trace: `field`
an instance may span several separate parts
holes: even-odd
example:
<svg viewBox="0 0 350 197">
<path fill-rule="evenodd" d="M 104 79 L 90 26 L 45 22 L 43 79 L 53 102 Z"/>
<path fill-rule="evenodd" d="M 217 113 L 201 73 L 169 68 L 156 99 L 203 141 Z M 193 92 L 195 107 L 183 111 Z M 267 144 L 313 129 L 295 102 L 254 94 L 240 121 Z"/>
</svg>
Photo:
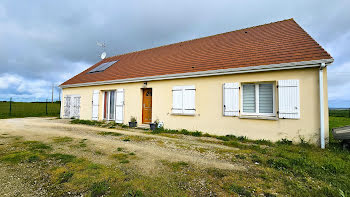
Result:
<svg viewBox="0 0 350 197">
<path fill-rule="evenodd" d="M 46 111 L 46 103 L 39 103 L 19 102 L 12 102 L 11 105 L 11 114 L 10 111 L 10 102 L 0 102 L 0 119 L 6 118 L 21 117 L 31 117 L 52 116 L 59 116 L 60 112 L 60 103 L 56 102 L 52 103 L 47 103 L 47 114 Z"/>
<path fill-rule="evenodd" d="M 197 132 L 170 130 L 160 130 L 152 132 L 145 130 L 130 129 L 123 125 L 94 121 L 68 120 L 44 118 L 27 118 L 23 119 L 6 119 L 0 120 L 0 189 L 0 195 L 19 196 L 24 194 L 30 196 L 192 196 L 350 196 L 350 155 L 348 151 L 343 151 L 335 140 L 324 150 L 304 142 L 300 144 L 293 144 L 287 140 L 282 140 L 276 143 L 265 140 L 252 141 L 244 137 L 228 136 L 214 136 Z M 350 119 L 342 117 L 330 117 L 330 127 L 350 125 Z"/>
<path fill-rule="evenodd" d="M 330 109 L 329 112 L 329 116 L 338 117 L 346 117 L 350 118 L 350 108 L 348 109 Z"/>
</svg>

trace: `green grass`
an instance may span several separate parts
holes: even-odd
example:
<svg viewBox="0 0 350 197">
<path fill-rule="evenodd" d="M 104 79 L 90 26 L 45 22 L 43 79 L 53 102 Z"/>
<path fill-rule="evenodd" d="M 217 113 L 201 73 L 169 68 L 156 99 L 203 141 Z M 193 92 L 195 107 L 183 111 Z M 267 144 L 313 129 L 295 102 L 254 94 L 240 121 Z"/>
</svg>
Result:
<svg viewBox="0 0 350 197">
<path fill-rule="evenodd" d="M 49 157 L 53 158 L 60 162 L 65 164 L 71 162 L 72 162 L 77 158 L 73 155 L 65 154 L 57 153 L 53 153 L 55 154 L 50 154 Z"/>
<path fill-rule="evenodd" d="M 101 121 L 82 120 L 80 119 L 74 119 L 69 122 L 72 124 L 82 124 L 96 126 L 100 126 L 105 123 Z"/>
<path fill-rule="evenodd" d="M 223 195 L 255 196 L 260 193 L 269 196 L 350 196 L 350 153 L 341 149 L 339 142 L 334 140 L 330 134 L 330 144 L 324 151 L 317 146 L 303 141 L 297 144 L 293 143 L 287 139 L 282 139 L 276 143 L 266 140 L 251 140 L 243 136 L 236 136 L 232 135 L 222 136 L 218 136 L 183 130 L 158 129 L 150 133 L 155 134 L 162 134 L 164 133 L 188 135 L 198 137 L 212 137 L 220 140 L 209 142 L 237 148 L 239 149 L 232 152 L 221 153 L 225 158 L 235 164 L 241 164 L 248 167 L 246 171 L 237 171 L 223 170 L 212 168 L 202 171 L 195 168 L 189 163 L 180 161 L 178 162 L 162 161 L 161 164 L 170 169 L 157 180 L 147 179 L 152 186 L 144 184 L 142 188 L 133 186 L 128 188 L 131 194 L 137 193 L 138 190 L 143 194 L 159 187 L 157 184 L 164 185 L 168 184 L 171 179 L 175 184 L 175 193 L 188 188 L 195 190 L 191 182 L 197 182 L 203 180 L 208 183 L 207 187 L 217 191 L 221 191 Z M 330 129 L 343 126 L 350 125 L 350 118 L 342 117 L 329 117 Z M 111 157 L 122 164 L 127 163 L 131 161 L 128 154 L 123 152 L 123 149 L 117 149 L 119 152 Z M 130 136 L 125 136 L 122 140 L 130 140 Z M 186 193 L 185 195 L 193 195 L 193 193 Z"/>
<path fill-rule="evenodd" d="M 121 166 L 97 164 L 83 158 L 78 158 L 74 155 L 58 153 L 52 153 L 53 149 L 44 148 L 42 152 L 38 152 L 32 149 L 33 145 L 38 143 L 31 141 L 14 142 L 9 140 L 6 144 L 12 149 L 0 149 L 0 165 L 4 163 L 11 166 L 15 173 L 21 173 L 29 164 L 32 171 L 37 169 L 41 177 L 33 177 L 29 175 L 31 181 L 40 181 L 41 185 L 45 185 L 45 189 L 49 192 L 50 196 L 67 196 L 67 192 L 77 197 L 84 193 L 84 196 L 162 196 L 166 195 L 175 196 L 189 196 L 186 191 L 176 188 L 175 179 L 168 179 L 168 177 L 155 176 L 146 176 L 125 168 L 123 166 L 130 162 L 127 158 L 133 157 L 134 154 L 129 154 L 125 153 L 116 155 L 115 158 L 119 161 Z M 51 147 L 47 144 L 42 144 L 47 147 Z M 26 165 L 17 165 L 21 163 Z"/>
<path fill-rule="evenodd" d="M 60 113 L 60 103 L 56 102 L 52 103 L 47 103 L 47 112 L 49 113 L 46 113 L 46 103 L 38 103 L 16 102 L 12 102 L 11 105 L 11 114 L 10 111 L 10 102 L 0 102 L 0 119 L 8 118 L 29 117 L 55 116 L 58 117 Z"/>
<path fill-rule="evenodd" d="M 109 185 L 108 185 L 107 181 L 103 181 L 101 182 L 92 183 L 94 184 L 91 186 L 91 196 L 94 197 L 102 196 L 107 193 L 108 189 L 109 189 Z"/>
<path fill-rule="evenodd" d="M 59 178 L 58 182 L 60 183 L 64 183 L 67 182 L 71 179 L 74 174 L 73 172 L 63 172 L 59 175 L 58 180 Z"/>
<path fill-rule="evenodd" d="M 150 133 L 155 134 L 167 133 L 174 134 L 178 134 L 189 135 L 199 137 L 203 136 L 202 132 L 198 131 L 189 131 L 185 129 L 180 130 L 168 129 L 160 128 L 158 128 L 154 130 Z"/>
<path fill-rule="evenodd" d="M 55 137 L 53 138 L 53 142 L 61 144 L 66 143 L 72 142 L 73 140 L 73 138 L 65 136 L 66 137 Z"/>
<path fill-rule="evenodd" d="M 98 135 L 107 136 L 105 135 L 114 136 L 121 136 L 122 134 L 115 132 L 99 132 Z"/>
</svg>

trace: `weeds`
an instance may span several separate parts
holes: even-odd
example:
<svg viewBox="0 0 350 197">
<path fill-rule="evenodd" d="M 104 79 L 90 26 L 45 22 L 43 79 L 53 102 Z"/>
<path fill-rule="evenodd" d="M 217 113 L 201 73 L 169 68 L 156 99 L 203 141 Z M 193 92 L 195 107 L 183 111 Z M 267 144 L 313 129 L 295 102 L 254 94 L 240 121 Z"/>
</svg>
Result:
<svg viewBox="0 0 350 197">
<path fill-rule="evenodd" d="M 172 162 L 164 161 L 163 159 L 162 163 L 170 167 L 175 171 L 179 171 L 189 166 L 189 164 L 188 163 L 183 161 L 176 162 Z"/>
<path fill-rule="evenodd" d="M 105 181 L 101 181 L 103 182 L 97 182 L 93 183 L 90 189 L 91 191 L 91 196 L 93 197 L 97 197 L 102 196 L 106 194 L 109 188 L 109 186 L 107 182 Z"/>
<path fill-rule="evenodd" d="M 120 162 L 118 163 L 125 164 L 131 162 L 128 160 L 129 156 L 132 156 L 136 154 L 119 153 L 118 153 L 116 154 L 111 155 L 111 157 L 118 160 Z"/>
<path fill-rule="evenodd" d="M 72 178 L 70 177 L 72 177 L 74 173 L 70 172 L 64 172 L 60 174 L 58 178 L 59 179 L 58 182 L 60 183 L 64 183 L 70 181 L 68 180 Z"/>
<path fill-rule="evenodd" d="M 73 161 L 76 159 L 76 156 L 72 155 L 57 153 L 53 154 L 50 154 L 49 157 L 53 158 L 65 164 Z"/>
<path fill-rule="evenodd" d="M 29 146 L 29 150 L 35 151 L 39 151 L 47 149 L 51 149 L 51 146 L 50 146 L 38 141 L 26 141 L 22 143 Z"/>
<path fill-rule="evenodd" d="M 121 136 L 122 134 L 115 132 L 99 132 L 98 135 L 107 136 L 107 135 L 112 136 Z"/>
<path fill-rule="evenodd" d="M 244 196 L 248 197 L 252 196 L 251 192 L 243 187 L 238 185 L 233 184 L 229 186 L 229 190 L 242 196 Z"/>
<path fill-rule="evenodd" d="M 60 144 L 64 143 L 68 143 L 73 141 L 73 138 L 65 136 L 66 137 L 57 137 L 53 138 L 53 142 L 56 143 L 62 143 Z"/>
<path fill-rule="evenodd" d="M 261 145 L 273 146 L 274 145 L 271 141 L 263 139 L 259 139 L 261 140 L 256 140 L 255 143 Z"/>
<path fill-rule="evenodd" d="M 293 144 L 292 141 L 289 140 L 285 138 L 282 139 L 276 142 L 276 144 L 283 145 L 292 145 Z"/>
<path fill-rule="evenodd" d="M 29 152 L 12 152 L 14 153 L 10 153 L 6 155 L 4 155 L 0 157 L 0 161 L 6 162 L 10 163 L 15 164 L 22 162 L 26 160 L 32 156 L 33 156 L 33 154 Z"/>
<path fill-rule="evenodd" d="M 35 162 L 40 161 L 40 157 L 37 155 L 31 155 L 28 159 L 27 161 L 30 163 L 31 163 Z"/>
<path fill-rule="evenodd" d="M 178 130 L 168 129 L 164 129 L 163 127 L 155 129 L 150 133 L 155 134 L 166 133 L 175 134 L 179 134 L 188 135 L 192 136 L 199 137 L 203 136 L 202 132 L 198 131 L 194 131 L 194 132 L 186 130 L 187 129 Z"/>
</svg>

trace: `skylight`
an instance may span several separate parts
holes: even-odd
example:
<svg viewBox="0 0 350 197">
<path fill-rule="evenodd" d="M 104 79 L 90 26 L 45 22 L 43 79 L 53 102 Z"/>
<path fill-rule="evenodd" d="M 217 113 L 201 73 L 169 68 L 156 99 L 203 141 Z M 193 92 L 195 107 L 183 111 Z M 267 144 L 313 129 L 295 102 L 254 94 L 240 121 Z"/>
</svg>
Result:
<svg viewBox="0 0 350 197">
<path fill-rule="evenodd" d="M 115 63 L 119 61 L 120 60 L 116 60 L 116 61 L 107 62 L 100 65 L 96 67 L 87 73 L 91 73 L 102 72 L 108 68 Z"/>
</svg>

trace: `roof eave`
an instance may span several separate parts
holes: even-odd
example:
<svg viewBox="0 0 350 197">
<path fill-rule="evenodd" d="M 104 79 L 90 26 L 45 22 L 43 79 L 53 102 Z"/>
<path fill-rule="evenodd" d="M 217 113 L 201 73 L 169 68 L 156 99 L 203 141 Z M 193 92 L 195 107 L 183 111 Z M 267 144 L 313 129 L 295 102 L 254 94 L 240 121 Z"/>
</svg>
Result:
<svg viewBox="0 0 350 197">
<path fill-rule="evenodd" d="M 280 70 L 293 69 L 315 67 L 319 67 L 319 64 L 323 63 L 327 64 L 331 64 L 334 60 L 333 58 L 329 59 L 313 60 L 309 61 L 295 62 L 276 64 L 265 65 L 255 66 L 243 67 L 224 69 L 213 70 L 193 72 L 181 73 L 164 75 L 160 75 L 145 77 L 132 78 L 112 80 L 104 81 L 100 81 L 83 83 L 69 84 L 65 85 L 61 85 L 58 87 L 65 88 L 77 87 L 92 86 L 114 84 L 127 83 L 147 81 L 164 80 L 173 79 L 188 78 L 199 77 L 212 76 L 232 74 L 269 71 Z"/>
</svg>

